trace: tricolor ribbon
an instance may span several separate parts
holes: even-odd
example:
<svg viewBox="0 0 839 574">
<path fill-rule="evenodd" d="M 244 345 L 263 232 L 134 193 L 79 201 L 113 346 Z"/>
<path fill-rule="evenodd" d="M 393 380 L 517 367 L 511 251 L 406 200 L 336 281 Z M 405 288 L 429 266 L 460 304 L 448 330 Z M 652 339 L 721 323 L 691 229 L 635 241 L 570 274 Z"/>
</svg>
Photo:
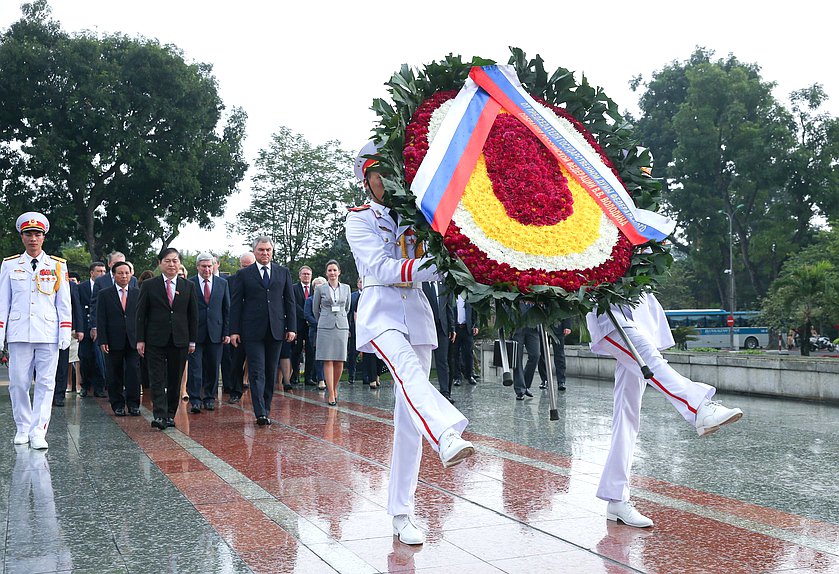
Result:
<svg viewBox="0 0 839 574">
<path fill-rule="evenodd" d="M 512 66 L 497 66 L 472 67 L 469 77 L 453 102 L 426 154 L 411 186 L 418 206 L 433 229 L 444 235 L 474 169 L 490 130 L 502 107 L 527 126 L 553 154 L 559 162 L 590 195 L 624 235 L 635 245 L 664 240 L 675 228 L 674 221 L 657 213 L 637 208 L 626 190 L 598 155 L 578 144 L 567 128 L 550 115 L 541 114 L 542 107 L 523 88 Z"/>
</svg>

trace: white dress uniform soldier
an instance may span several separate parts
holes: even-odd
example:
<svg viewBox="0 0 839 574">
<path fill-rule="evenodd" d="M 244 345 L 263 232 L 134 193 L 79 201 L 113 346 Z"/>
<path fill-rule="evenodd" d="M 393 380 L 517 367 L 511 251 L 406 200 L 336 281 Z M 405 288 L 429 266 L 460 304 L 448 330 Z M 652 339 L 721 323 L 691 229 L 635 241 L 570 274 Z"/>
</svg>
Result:
<svg viewBox="0 0 839 574">
<path fill-rule="evenodd" d="M 591 350 L 596 353 L 616 357 L 615 374 L 614 410 L 610 448 L 596 495 L 600 499 L 608 501 L 607 518 L 634 527 L 653 526 L 653 521 L 639 512 L 630 502 L 629 479 L 634 449 L 640 424 L 641 401 L 647 383 L 664 395 L 688 423 L 694 426 L 699 436 L 706 436 L 716 431 L 723 425 L 735 422 L 741 418 L 743 413 L 740 409 L 730 409 L 717 402 L 711 400 L 716 391 L 714 387 L 688 379 L 674 370 L 659 352 L 673 346 L 674 341 L 662 307 L 652 294 L 645 294 L 636 308 L 612 306 L 614 318 L 619 322 L 641 357 L 655 375 L 649 380 L 643 378 L 641 371 L 607 314 L 597 315 L 592 312 L 585 317 L 591 337 Z"/>
<path fill-rule="evenodd" d="M 350 209 L 345 222 L 347 240 L 352 250 L 363 287 L 358 304 L 356 324 L 356 346 L 360 352 L 377 354 L 385 363 L 393 376 L 395 397 L 394 420 L 394 440 L 388 496 L 388 513 L 393 516 L 393 532 L 404 544 L 422 544 L 426 537 L 413 521 L 414 501 L 424 438 L 439 455 L 444 467 L 454 466 L 475 452 L 472 444 L 460 437 L 469 421 L 429 382 L 432 351 L 438 344 L 431 308 L 421 288 L 422 281 L 437 281 L 439 276 L 435 266 L 423 267 L 431 258 L 424 257 L 411 228 L 398 222 L 398 215 L 384 204 L 385 193 L 377 162 L 363 156 L 377 153 L 374 144 L 370 141 L 360 152 L 355 164 L 355 174 L 372 195 L 372 204 Z"/>
<path fill-rule="evenodd" d="M 45 436 L 49 425 L 59 350 L 67 349 L 70 345 L 72 325 L 70 287 L 65 260 L 47 255 L 42 249 L 44 238 L 49 229 L 49 221 L 42 213 L 26 212 L 18 218 L 16 225 L 26 251 L 22 254 L 4 259 L 0 270 L 0 349 L 6 339 L 9 347 L 9 389 L 14 418 L 17 428 L 14 443 L 19 445 L 29 443 L 32 448 L 41 449 L 49 448 Z M 29 390 L 34 374 L 35 380 L 34 400 L 30 402 Z"/>
</svg>

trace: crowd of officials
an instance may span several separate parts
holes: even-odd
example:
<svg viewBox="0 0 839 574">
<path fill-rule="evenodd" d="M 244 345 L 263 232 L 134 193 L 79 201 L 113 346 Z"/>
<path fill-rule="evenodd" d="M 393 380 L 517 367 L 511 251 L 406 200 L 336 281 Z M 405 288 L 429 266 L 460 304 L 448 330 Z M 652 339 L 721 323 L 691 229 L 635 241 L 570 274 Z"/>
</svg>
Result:
<svg viewBox="0 0 839 574">
<path fill-rule="evenodd" d="M 159 274 L 147 269 L 136 277 L 133 265 L 122 252 L 112 252 L 106 261 L 92 261 L 86 278 L 70 273 L 74 336 L 69 348 L 59 352 L 53 406 L 64 406 L 67 391 L 85 396 L 108 397 L 115 416 L 138 416 L 142 389 L 153 392 L 155 426 L 165 428 L 172 423 L 180 399 L 193 414 L 214 410 L 220 381 L 224 398 L 237 404 L 253 379 L 254 411 L 259 423 L 268 424 L 274 387 L 290 391 L 297 385 L 313 386 L 325 392 L 325 401 L 331 406 L 338 404 L 340 379 L 346 365 L 347 381 L 378 388 L 385 365 L 372 353 L 358 353 L 355 342 L 355 321 L 362 285 L 359 279 L 356 291 L 340 281 L 342 269 L 337 261 L 329 261 L 324 271 L 326 277 L 314 277 L 310 266 L 302 266 L 294 283 L 285 267 L 271 263 L 271 240 L 264 240 L 239 258 L 240 272 L 230 274 L 219 271 L 218 259 L 210 253 L 199 253 L 193 275 L 181 263 L 178 251 L 170 247 L 159 254 Z M 432 309 L 439 342 L 434 359 L 440 393 L 452 402 L 452 387 L 477 383 L 473 356 L 474 338 L 478 332 L 478 320 L 465 298 L 450 293 L 443 282 L 425 282 L 422 287 Z M 528 395 L 537 367 L 545 389 L 545 370 L 534 329 L 524 328 L 514 333 L 521 355 L 526 348 L 529 360 L 516 362 L 514 390 L 519 401 Z M 564 351 L 554 348 L 558 385 L 564 390 Z M 554 329 L 560 342 L 571 329 L 564 324 Z M 270 321 L 258 327 L 250 323 L 267 317 Z M 267 271 L 262 270 L 256 256 L 262 256 Z M 290 341 L 287 332 L 297 334 Z M 271 322 L 282 328 L 270 329 Z"/>
</svg>

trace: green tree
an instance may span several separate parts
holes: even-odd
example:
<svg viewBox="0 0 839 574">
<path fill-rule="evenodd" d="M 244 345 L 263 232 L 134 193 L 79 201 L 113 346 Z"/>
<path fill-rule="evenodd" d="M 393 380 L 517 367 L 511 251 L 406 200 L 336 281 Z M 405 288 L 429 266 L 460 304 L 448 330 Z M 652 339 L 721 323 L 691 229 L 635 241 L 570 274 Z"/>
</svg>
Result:
<svg viewBox="0 0 839 574">
<path fill-rule="evenodd" d="M 784 267 L 780 276 L 773 284 L 769 294 L 763 301 L 762 315 L 770 326 L 778 328 L 791 324 L 800 325 L 802 355 L 809 355 L 809 336 L 813 322 L 821 319 L 830 321 L 839 316 L 836 287 L 839 277 L 833 264 L 827 261 L 821 261 L 814 263 L 803 263 L 790 259 Z"/>
<path fill-rule="evenodd" d="M 815 87 L 804 91 L 798 96 L 799 110 L 805 112 L 797 125 L 795 117 L 772 97 L 773 84 L 762 79 L 758 65 L 742 63 L 732 55 L 713 61 L 713 52 L 698 48 L 686 62 L 675 61 L 654 74 L 648 83 L 637 77 L 633 87 L 643 89 L 639 102 L 643 115 L 637 122 L 645 143 L 650 146 L 656 159 L 655 175 L 666 177 L 670 190 L 664 194 L 667 207 L 680 224 L 675 247 L 689 257 L 697 277 L 708 279 L 697 282 L 693 293 L 699 301 L 729 307 L 729 216 L 731 220 L 735 253 L 734 268 L 740 302 L 753 302 L 764 294 L 786 259 L 813 240 L 813 211 L 833 196 L 829 166 L 832 120 L 814 112 L 825 100 Z M 793 169 L 793 165 L 818 165 L 821 171 L 818 177 L 809 173 L 807 167 Z M 795 154 L 805 148 L 811 149 L 794 161 Z M 801 183 L 793 185 L 796 172 Z"/>
<path fill-rule="evenodd" d="M 93 258 L 115 248 L 129 253 L 144 252 L 156 241 L 168 246 L 185 223 L 195 222 L 208 229 L 214 217 L 223 214 L 227 198 L 235 189 L 247 169 L 241 150 L 246 115 L 240 108 L 230 111 L 225 127 L 219 127 L 224 109 L 209 64 L 188 64 L 177 47 L 118 35 L 97 37 L 89 33 L 69 35 L 52 19 L 46 0 L 23 4 L 23 17 L 0 36 L 0 165 L 3 169 L 2 200 L 18 209 L 24 205 L 47 213 L 52 223 L 47 247 L 80 240 Z"/>
<path fill-rule="evenodd" d="M 260 235 L 270 236 L 275 244 L 275 259 L 294 269 L 322 248 L 332 246 L 343 233 L 343 220 L 347 207 L 359 193 L 351 172 L 352 158 L 349 153 L 341 149 L 337 140 L 314 146 L 303 136 L 283 126 L 272 137 L 268 147 L 261 150 L 255 163 L 256 173 L 252 179 L 252 196 L 250 206 L 239 215 L 237 223 L 230 226 L 232 230 L 252 239 Z"/>
</svg>

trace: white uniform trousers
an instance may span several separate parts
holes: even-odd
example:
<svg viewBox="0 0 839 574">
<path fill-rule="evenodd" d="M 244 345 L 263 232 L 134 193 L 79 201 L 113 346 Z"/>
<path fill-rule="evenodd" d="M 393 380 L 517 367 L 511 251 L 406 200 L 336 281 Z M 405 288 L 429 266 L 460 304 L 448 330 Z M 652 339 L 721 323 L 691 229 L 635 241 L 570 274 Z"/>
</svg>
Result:
<svg viewBox="0 0 839 574">
<path fill-rule="evenodd" d="M 57 343 L 39 343 L 9 342 L 9 390 L 14 418 L 18 433 L 24 433 L 31 437 L 45 438 L 50 419 L 59 352 Z M 34 375 L 35 381 L 34 400 L 30 401 L 29 390 Z"/>
<path fill-rule="evenodd" d="M 451 427 L 461 433 L 468 424 L 467 419 L 430 383 L 429 378 L 433 349 L 431 345 L 412 346 L 404 333 L 394 330 L 388 330 L 370 341 L 378 355 L 385 363 L 393 376 L 395 397 L 394 422 L 394 436 L 388 496 L 388 513 L 393 516 L 404 514 L 413 514 L 415 494 L 422 453 L 422 437 L 426 439 L 434 450 L 438 452 L 438 440 L 442 433 Z"/>
<path fill-rule="evenodd" d="M 690 424 L 695 424 L 696 410 L 705 399 L 710 399 L 716 392 L 715 388 L 706 384 L 695 382 L 681 375 L 670 366 L 650 339 L 635 327 L 626 326 L 625 331 L 640 355 L 654 373 L 653 379 L 647 380 L 643 378 L 639 367 L 616 330 L 606 336 L 602 342 L 601 349 L 610 353 L 617 359 L 615 374 L 614 407 L 610 448 L 596 496 L 601 499 L 611 501 L 629 501 L 629 479 L 635 446 L 640 424 L 641 403 L 647 383 L 662 393 Z"/>
</svg>

